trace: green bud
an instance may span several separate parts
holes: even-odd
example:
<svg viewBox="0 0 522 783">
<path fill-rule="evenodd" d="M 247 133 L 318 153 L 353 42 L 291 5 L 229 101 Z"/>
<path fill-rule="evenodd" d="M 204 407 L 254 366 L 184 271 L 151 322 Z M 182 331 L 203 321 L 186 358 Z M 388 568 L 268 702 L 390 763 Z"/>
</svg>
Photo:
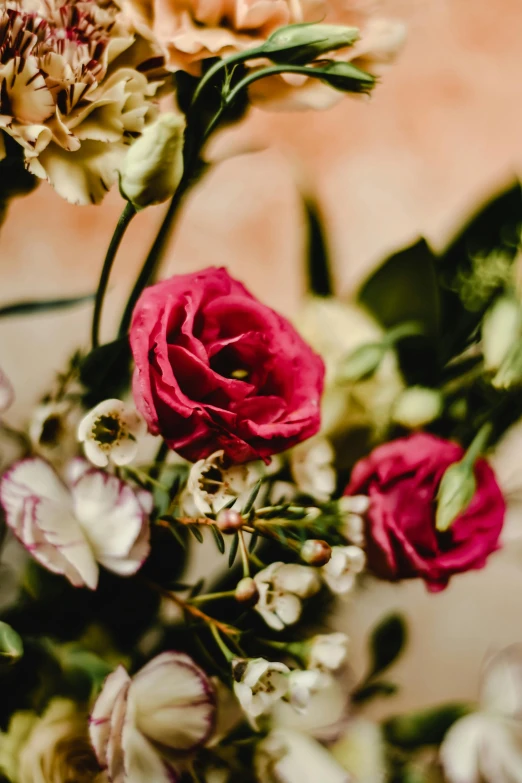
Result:
<svg viewBox="0 0 522 783">
<path fill-rule="evenodd" d="M 319 78 L 327 83 L 333 88 L 344 92 L 357 93 L 369 93 L 375 85 L 376 81 L 375 77 L 348 62 L 332 61 L 322 67 L 313 69 L 320 75 Z"/>
<path fill-rule="evenodd" d="M 421 427 L 436 419 L 441 413 L 443 408 L 443 397 L 440 391 L 419 386 L 414 386 L 404 390 L 398 397 L 395 403 L 392 414 L 393 421 L 405 427 L 413 429 Z"/>
<path fill-rule="evenodd" d="M 519 337 L 510 348 L 503 362 L 492 380 L 492 385 L 498 389 L 506 389 L 522 385 L 522 339 Z"/>
<path fill-rule="evenodd" d="M 455 520 L 469 505 L 476 491 L 476 481 L 473 470 L 473 465 L 468 461 L 464 460 L 448 467 L 442 478 L 437 495 L 436 526 L 437 530 L 442 532 L 447 531 Z"/>
<path fill-rule="evenodd" d="M 120 189 L 122 195 L 138 209 L 164 202 L 172 197 L 181 179 L 183 172 L 183 141 L 185 122 L 182 114 L 172 113 L 160 114 L 157 120 L 146 128 L 141 135 L 132 145 L 127 153 L 121 170 Z"/>
<path fill-rule="evenodd" d="M 0 661 L 11 663 L 16 661 L 22 657 L 24 651 L 22 639 L 16 631 L 8 624 L 0 621 Z"/>
<path fill-rule="evenodd" d="M 486 370 L 494 371 L 499 369 L 513 346 L 520 338 L 520 331 L 522 324 L 522 314 L 520 304 L 514 297 L 505 295 L 498 298 L 486 313 L 482 326 L 482 347 L 484 359 L 484 366 Z"/>
<path fill-rule="evenodd" d="M 368 343 L 359 346 L 350 353 L 342 362 L 339 368 L 337 377 L 339 381 L 352 382 L 356 382 L 369 377 L 378 369 L 388 349 L 387 343 Z"/>
<path fill-rule="evenodd" d="M 335 25 L 303 23 L 285 26 L 276 30 L 261 47 L 261 52 L 270 60 L 279 64 L 306 64 L 329 52 L 353 45 L 359 37 L 358 28 Z"/>
</svg>

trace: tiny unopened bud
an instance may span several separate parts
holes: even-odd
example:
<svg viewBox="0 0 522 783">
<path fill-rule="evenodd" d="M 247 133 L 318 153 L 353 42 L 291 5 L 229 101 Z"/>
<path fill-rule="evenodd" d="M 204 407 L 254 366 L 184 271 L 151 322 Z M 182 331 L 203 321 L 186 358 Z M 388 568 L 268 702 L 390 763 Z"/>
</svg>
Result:
<svg viewBox="0 0 522 783">
<path fill-rule="evenodd" d="M 156 121 L 144 129 L 141 135 L 131 146 L 124 160 L 121 172 L 120 189 L 125 198 L 138 208 L 161 203 L 172 197 L 181 179 L 183 172 L 183 139 L 185 124 L 183 115 L 175 113 L 160 114 Z"/>
<path fill-rule="evenodd" d="M 339 381 L 356 382 L 369 377 L 378 369 L 388 349 L 388 345 L 384 343 L 367 343 L 358 347 L 347 356 L 342 362 L 337 376 Z"/>
<path fill-rule="evenodd" d="M 522 314 L 520 304 L 514 297 L 505 295 L 498 298 L 486 313 L 482 326 L 482 347 L 484 359 L 484 369 L 492 371 L 496 371 L 502 365 L 514 343 L 519 340 L 520 330 L 522 323 Z"/>
<path fill-rule="evenodd" d="M 0 622 L 0 661 L 12 663 L 18 660 L 23 654 L 23 645 L 22 640 L 19 635 L 11 626 L 4 622 Z"/>
<path fill-rule="evenodd" d="M 233 534 L 244 526 L 244 519 L 238 511 L 233 509 L 222 509 L 218 514 L 216 520 L 216 524 L 220 531 L 225 534 Z"/>
<path fill-rule="evenodd" d="M 343 92 L 360 93 L 369 93 L 375 85 L 376 81 L 375 77 L 348 62 L 336 61 L 333 60 L 323 67 L 315 69 L 320 74 L 320 78 L 334 88 Z"/>
<path fill-rule="evenodd" d="M 436 529 L 442 532 L 448 530 L 457 517 L 468 507 L 475 493 L 476 487 L 476 481 L 473 470 L 473 466 L 466 461 L 462 461 L 449 466 L 443 476 L 438 490 L 436 516 Z"/>
<path fill-rule="evenodd" d="M 415 429 L 423 426 L 434 420 L 441 414 L 443 407 L 443 397 L 440 391 L 419 386 L 413 386 L 404 390 L 399 396 L 395 402 L 392 414 L 393 421 L 398 424 L 411 429 Z"/>
<path fill-rule="evenodd" d="M 262 46 L 263 54 L 272 61 L 278 63 L 297 63 L 306 64 L 326 53 L 353 45 L 359 36 L 358 28 L 335 25 L 310 23 L 300 23 L 279 28 L 272 34 Z"/>
<path fill-rule="evenodd" d="M 498 389 L 505 389 L 522 386 L 522 340 L 518 339 L 510 348 L 506 356 L 499 369 L 492 380 L 492 385 Z"/>
<path fill-rule="evenodd" d="M 329 562 L 332 552 L 331 546 L 326 541 L 314 539 L 309 539 L 302 545 L 300 552 L 300 556 L 303 561 L 311 565 L 320 567 Z"/>
<path fill-rule="evenodd" d="M 259 599 L 259 592 L 255 580 L 251 577 L 244 577 L 238 583 L 235 590 L 235 598 L 239 603 L 250 606 L 255 606 Z"/>
</svg>

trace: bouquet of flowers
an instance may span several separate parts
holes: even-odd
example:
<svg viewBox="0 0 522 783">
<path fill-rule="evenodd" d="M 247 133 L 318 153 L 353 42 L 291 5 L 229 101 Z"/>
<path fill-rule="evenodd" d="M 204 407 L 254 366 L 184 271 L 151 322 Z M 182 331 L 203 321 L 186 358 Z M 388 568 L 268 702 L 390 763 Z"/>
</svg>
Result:
<svg viewBox="0 0 522 783">
<path fill-rule="evenodd" d="M 116 182 L 125 204 L 106 253 L 94 302 L 90 344 L 79 348 L 34 410 L 23 432 L 4 419 L 16 391 L 0 372 L 1 506 L 3 532 L 0 644 L 0 776 L 12 783 L 220 783 L 475 782 L 522 781 L 520 695 L 522 649 L 502 651 L 485 668 L 480 705 L 452 704 L 375 723 L 365 716 L 366 705 L 397 690 L 384 675 L 406 643 L 406 623 L 397 613 L 382 619 L 369 640 L 367 674 L 357 681 L 349 667 L 348 636 L 331 625 L 333 601 L 357 597 L 357 587 L 372 580 L 422 579 L 431 592 L 443 591 L 457 574 L 484 566 L 508 528 L 516 536 L 517 461 L 522 411 L 522 307 L 517 271 L 522 205 L 518 185 L 487 206 L 443 253 L 434 253 L 424 239 L 386 259 L 349 303 L 335 297 L 320 207 L 307 196 L 309 294 L 293 324 L 260 301 L 225 269 L 213 267 L 161 280 L 160 263 L 184 196 L 209 169 L 208 142 L 223 125 L 240 122 L 250 106 L 320 108 L 342 96 L 371 93 L 380 65 L 395 55 L 403 36 L 402 24 L 360 16 L 326 19 L 320 2 L 272 0 L 228 5 L 187 0 L 0 0 L 0 200 L 5 218 L 10 202 L 46 179 L 61 196 L 77 204 L 99 203 Z M 112 266 L 128 225 L 145 208 L 168 201 L 163 221 L 130 294 L 113 341 L 100 344 L 100 322 Z M 0 309 L 1 318 L 75 305 L 74 299 L 14 303 Z"/>
</svg>

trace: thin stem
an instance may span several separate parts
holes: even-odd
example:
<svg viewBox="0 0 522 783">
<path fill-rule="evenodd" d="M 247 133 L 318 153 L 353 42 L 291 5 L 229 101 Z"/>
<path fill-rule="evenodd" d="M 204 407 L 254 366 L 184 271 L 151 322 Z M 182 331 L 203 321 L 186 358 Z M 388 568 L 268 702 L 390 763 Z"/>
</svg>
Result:
<svg viewBox="0 0 522 783">
<path fill-rule="evenodd" d="M 219 648 L 227 661 L 230 662 L 237 657 L 227 646 L 224 642 L 220 635 L 218 627 L 216 625 L 212 625 L 210 628 L 212 634 Z"/>
<path fill-rule="evenodd" d="M 189 603 L 194 604 L 198 604 L 205 603 L 210 601 L 219 600 L 225 598 L 233 598 L 236 593 L 232 590 L 228 591 L 224 591 L 212 593 L 207 594 L 193 597 L 189 599 Z"/>
<path fill-rule="evenodd" d="M 468 465 L 473 465 L 477 459 L 484 451 L 491 435 L 493 428 L 492 422 L 486 422 L 480 429 L 467 450 L 462 462 Z"/>
<path fill-rule="evenodd" d="M 215 628 L 226 636 L 233 636 L 239 633 L 238 629 L 225 623 L 223 623 L 205 613 L 197 607 L 180 598 L 178 595 L 152 582 L 145 580 L 146 585 L 164 597 L 176 603 L 182 610 L 195 617 L 201 620 L 212 629 Z"/>
<path fill-rule="evenodd" d="M 94 309 L 91 334 L 92 350 L 96 349 L 99 345 L 99 336 L 100 322 L 103 303 L 107 288 L 111 270 L 119 247 L 125 233 L 132 219 L 136 213 L 135 207 L 129 202 L 127 202 L 120 216 L 109 245 L 104 261 L 96 295 Z"/>
<path fill-rule="evenodd" d="M 243 577 L 250 577 L 250 566 L 248 549 L 247 548 L 244 537 L 243 530 L 239 530 L 238 533 L 239 540 L 239 544 L 241 556 L 243 569 Z"/>
<path fill-rule="evenodd" d="M 203 91 L 213 78 L 219 71 L 246 61 L 255 57 L 259 57 L 263 51 L 263 47 L 257 47 L 243 52 L 239 52 L 231 56 L 224 60 L 219 60 L 207 71 L 198 84 L 193 96 L 191 104 L 191 109 L 193 109 Z"/>
<path fill-rule="evenodd" d="M 184 195 L 190 185 L 191 177 L 184 175 L 172 199 L 166 212 L 157 235 L 151 247 L 129 297 L 121 321 L 119 329 L 119 337 L 126 335 L 129 329 L 134 308 L 142 292 L 152 279 L 161 260 L 174 226 L 174 221 Z"/>
</svg>

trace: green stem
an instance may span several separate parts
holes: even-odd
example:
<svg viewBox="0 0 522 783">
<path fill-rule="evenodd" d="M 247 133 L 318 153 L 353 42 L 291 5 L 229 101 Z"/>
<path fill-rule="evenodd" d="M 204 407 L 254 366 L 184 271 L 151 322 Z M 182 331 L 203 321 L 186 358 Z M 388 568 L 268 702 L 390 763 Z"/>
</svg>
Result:
<svg viewBox="0 0 522 783">
<path fill-rule="evenodd" d="M 490 422 L 486 422 L 480 429 L 467 450 L 462 461 L 465 465 L 473 466 L 478 457 L 483 453 L 492 433 L 493 426 Z"/>
<path fill-rule="evenodd" d="M 224 656 L 228 663 L 229 662 L 237 658 L 236 654 L 232 652 L 224 642 L 217 627 L 213 623 L 210 627 L 211 632 L 220 650 Z"/>
<path fill-rule="evenodd" d="M 191 104 L 191 110 L 193 109 L 203 91 L 217 73 L 224 68 L 236 65 L 262 55 L 263 51 L 263 47 L 257 47 L 243 52 L 239 52 L 223 60 L 219 60 L 207 71 L 198 84 L 193 96 Z"/>
<path fill-rule="evenodd" d="M 208 602 L 225 598 L 233 598 L 235 594 L 233 590 L 229 591 L 224 591 L 206 594 L 204 595 L 196 596 L 187 600 L 188 603 L 195 604 L 200 604 Z"/>
<path fill-rule="evenodd" d="M 104 262 L 99 282 L 95 301 L 91 333 L 92 349 L 96 349 L 99 345 L 99 332 L 101 315 L 103 303 L 107 288 L 111 270 L 119 247 L 125 233 L 132 219 L 136 213 L 135 207 L 129 202 L 127 202 L 121 214 L 110 242 Z"/>
<path fill-rule="evenodd" d="M 239 529 L 238 533 L 239 539 L 239 544 L 242 562 L 243 570 L 243 577 L 250 577 L 250 568 L 249 555 L 247 547 L 244 538 L 243 531 Z"/>
</svg>

